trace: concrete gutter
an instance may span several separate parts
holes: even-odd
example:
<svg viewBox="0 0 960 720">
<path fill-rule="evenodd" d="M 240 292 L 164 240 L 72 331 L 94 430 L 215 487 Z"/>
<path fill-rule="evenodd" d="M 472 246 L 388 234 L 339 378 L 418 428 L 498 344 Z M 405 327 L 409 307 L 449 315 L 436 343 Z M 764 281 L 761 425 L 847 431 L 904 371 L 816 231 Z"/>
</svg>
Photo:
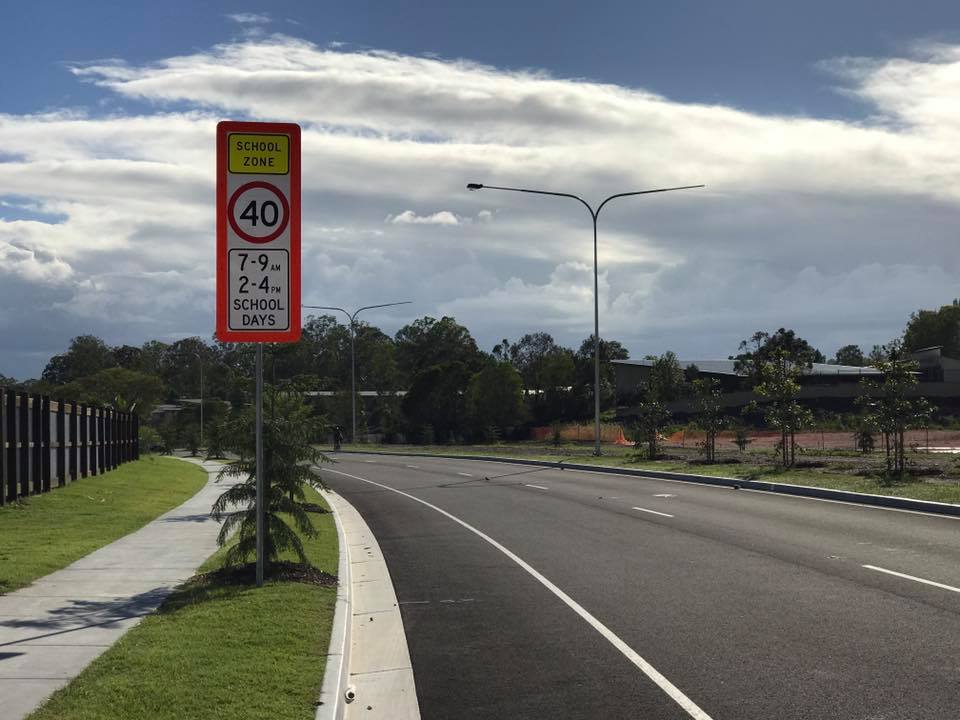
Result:
<svg viewBox="0 0 960 720">
<path fill-rule="evenodd" d="M 341 453 L 386 455 L 493 462 L 620 475 L 661 479 L 739 488 L 873 506 L 960 517 L 960 505 L 892 496 L 872 494 L 799 485 L 654 470 L 645 470 L 596 465 L 488 456 L 375 451 L 342 450 Z"/>
<path fill-rule="evenodd" d="M 347 541 L 339 513 L 334 510 L 333 514 L 338 538 L 339 557 L 338 566 L 338 584 L 334 619 L 332 625 L 325 672 L 317 705 L 316 720 L 343 720 L 345 709 L 345 694 L 348 685 L 352 604 L 352 586 Z M 331 508 L 336 508 L 330 491 L 321 491 Z"/>
<path fill-rule="evenodd" d="M 335 515 L 340 547 L 339 571 L 340 581 L 327 665 L 316 716 L 316 720 L 346 720 L 362 717 L 366 720 L 420 720 L 412 667 L 397 598 L 384 558 L 375 537 L 357 510 L 339 494 L 327 490 L 324 495 Z"/>
</svg>

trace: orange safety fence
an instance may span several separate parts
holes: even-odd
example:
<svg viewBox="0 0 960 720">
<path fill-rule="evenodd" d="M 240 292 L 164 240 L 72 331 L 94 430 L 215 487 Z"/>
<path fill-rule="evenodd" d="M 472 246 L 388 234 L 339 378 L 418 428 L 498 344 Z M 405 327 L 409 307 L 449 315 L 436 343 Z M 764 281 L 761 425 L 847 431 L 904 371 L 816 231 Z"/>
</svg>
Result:
<svg viewBox="0 0 960 720">
<path fill-rule="evenodd" d="M 593 442 L 595 429 L 592 423 L 566 423 L 559 426 L 560 441 L 568 442 Z M 620 445 L 631 445 L 630 441 L 626 440 L 621 424 L 601 423 L 600 430 L 601 442 Z M 538 441 L 551 441 L 554 436 L 554 429 L 551 425 L 531 428 L 531 438 Z"/>
</svg>

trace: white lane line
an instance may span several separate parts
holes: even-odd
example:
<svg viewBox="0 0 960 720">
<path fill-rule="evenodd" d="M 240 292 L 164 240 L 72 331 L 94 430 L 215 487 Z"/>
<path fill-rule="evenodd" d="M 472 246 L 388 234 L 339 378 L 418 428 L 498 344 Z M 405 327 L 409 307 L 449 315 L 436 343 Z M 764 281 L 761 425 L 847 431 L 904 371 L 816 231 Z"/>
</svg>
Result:
<svg viewBox="0 0 960 720">
<path fill-rule="evenodd" d="M 405 467 L 412 469 L 419 469 L 419 466 L 413 465 L 409 465 L 409 464 Z"/>
<path fill-rule="evenodd" d="M 377 462 L 374 460 L 364 460 L 365 463 L 374 464 Z"/>
<path fill-rule="evenodd" d="M 531 484 L 525 484 L 525 486 L 542 490 L 547 490 L 550 488 L 543 486 Z"/>
<path fill-rule="evenodd" d="M 676 497 L 676 495 L 674 494 L 663 493 L 659 494 L 655 494 L 654 497 L 663 498 L 669 498 Z"/>
<path fill-rule="evenodd" d="M 695 720 L 712 720 L 712 718 L 626 643 L 579 604 L 544 576 L 514 553 L 481 531 L 450 513 L 424 500 L 389 486 L 340 471 L 324 468 L 325 471 L 338 474 L 371 484 L 398 494 L 432 509 L 452 520 L 477 535 L 507 556 L 561 600 L 600 634 L 682 708 Z"/>
<path fill-rule="evenodd" d="M 950 591 L 960 593 L 960 588 L 944 584 L 918 577 L 890 570 L 870 565 L 862 565 L 862 567 L 879 572 L 902 578 L 929 585 Z"/>
<path fill-rule="evenodd" d="M 673 515 L 657 511 L 639 507 L 632 507 L 633 510 L 635 510 L 657 515 L 673 518 L 675 516 Z"/>
<path fill-rule="evenodd" d="M 458 475 L 466 477 L 473 477 L 473 475 L 468 473 L 461 472 L 457 472 L 457 476 Z"/>
</svg>

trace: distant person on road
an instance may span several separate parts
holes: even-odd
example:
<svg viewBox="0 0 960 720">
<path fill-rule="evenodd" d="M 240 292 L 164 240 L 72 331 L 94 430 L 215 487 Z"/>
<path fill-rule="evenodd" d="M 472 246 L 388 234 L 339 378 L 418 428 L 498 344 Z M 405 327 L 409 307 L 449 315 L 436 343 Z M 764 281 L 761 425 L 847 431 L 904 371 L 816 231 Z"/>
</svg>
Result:
<svg viewBox="0 0 960 720">
<path fill-rule="evenodd" d="M 343 432 L 341 427 L 338 425 L 334 427 L 333 436 L 334 434 L 334 451 L 340 451 L 343 439 Z"/>
</svg>

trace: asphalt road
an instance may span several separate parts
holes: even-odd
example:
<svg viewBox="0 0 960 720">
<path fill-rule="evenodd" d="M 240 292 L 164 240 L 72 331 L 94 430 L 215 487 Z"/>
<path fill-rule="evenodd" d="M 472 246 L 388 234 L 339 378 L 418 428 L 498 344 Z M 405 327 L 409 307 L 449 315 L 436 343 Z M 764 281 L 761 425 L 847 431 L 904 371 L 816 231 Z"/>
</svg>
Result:
<svg viewBox="0 0 960 720">
<path fill-rule="evenodd" d="M 359 510 L 379 540 L 401 605 L 423 718 L 757 719 L 952 720 L 960 719 L 960 519 L 662 480 L 462 460 L 339 454 L 338 464 L 324 467 L 324 479 Z"/>
</svg>

